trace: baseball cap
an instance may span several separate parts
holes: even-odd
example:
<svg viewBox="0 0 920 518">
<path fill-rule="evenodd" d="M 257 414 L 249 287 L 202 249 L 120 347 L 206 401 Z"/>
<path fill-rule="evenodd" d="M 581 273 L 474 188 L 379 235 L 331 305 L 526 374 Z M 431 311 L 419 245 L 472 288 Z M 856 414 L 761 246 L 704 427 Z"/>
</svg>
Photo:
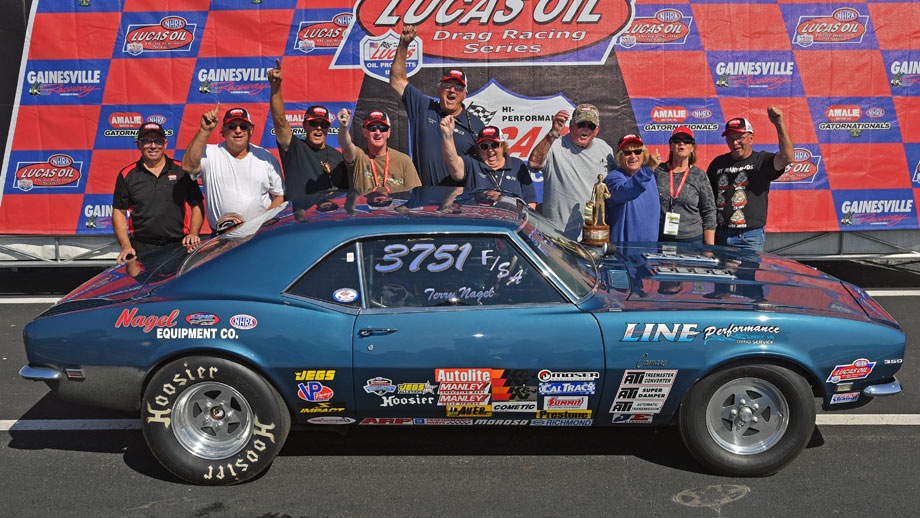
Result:
<svg viewBox="0 0 920 518">
<path fill-rule="evenodd" d="M 692 129 L 686 126 L 679 126 L 674 129 L 672 133 L 672 137 L 680 134 L 684 134 L 694 140 L 694 134 Z"/>
<path fill-rule="evenodd" d="M 495 126 L 487 126 L 478 132 L 476 142 L 477 144 L 486 141 L 503 142 L 502 134 L 499 128 Z"/>
<path fill-rule="evenodd" d="M 461 69 L 457 68 L 451 68 L 444 73 L 441 78 L 440 82 L 451 81 L 456 81 L 460 83 L 464 88 L 467 86 L 467 82 L 465 74 Z"/>
<path fill-rule="evenodd" d="M 137 139 L 139 139 L 149 132 L 154 132 L 165 138 L 167 136 L 165 131 L 162 126 L 158 123 L 154 122 L 147 122 L 140 126 L 137 135 Z"/>
<path fill-rule="evenodd" d="M 573 119 L 573 123 L 576 124 L 583 122 L 590 122 L 598 126 L 599 126 L 599 111 L 597 107 L 592 104 L 583 103 L 585 104 L 579 104 L 575 109 Z"/>
<path fill-rule="evenodd" d="M 390 120 L 386 113 L 382 111 L 376 110 L 372 111 L 364 118 L 363 127 L 367 127 L 373 123 L 381 123 L 390 126 Z"/>
<path fill-rule="evenodd" d="M 252 125 L 253 123 L 249 114 L 247 110 L 238 107 L 236 108 L 232 108 L 227 111 L 224 116 L 222 125 L 226 125 L 235 120 L 241 120 L 248 123 Z"/>
<path fill-rule="evenodd" d="M 304 117 L 304 121 L 317 120 L 322 120 L 331 123 L 331 115 L 329 111 L 326 107 L 319 105 L 313 105 L 306 109 Z"/>
<path fill-rule="evenodd" d="M 622 150 L 627 145 L 631 143 L 635 143 L 640 146 L 644 146 L 644 142 L 642 140 L 638 135 L 632 134 L 627 134 L 620 138 L 618 142 L 618 150 Z"/>
<path fill-rule="evenodd" d="M 730 132 L 753 133 L 753 127 L 747 119 L 743 118 L 734 118 L 726 122 L 725 126 L 725 130 L 723 131 L 722 136 L 726 135 Z"/>
</svg>

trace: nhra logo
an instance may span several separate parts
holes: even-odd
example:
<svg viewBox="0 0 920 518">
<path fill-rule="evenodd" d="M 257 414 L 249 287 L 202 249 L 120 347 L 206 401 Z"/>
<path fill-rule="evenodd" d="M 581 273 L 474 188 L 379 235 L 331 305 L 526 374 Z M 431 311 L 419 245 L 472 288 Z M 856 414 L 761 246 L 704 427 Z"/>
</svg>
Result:
<svg viewBox="0 0 920 518">
<path fill-rule="evenodd" d="M 794 161 L 785 167 L 785 172 L 775 181 L 782 183 L 803 182 L 806 180 L 812 179 L 818 170 L 817 162 L 820 161 L 820 157 L 814 157 L 808 149 L 798 148 L 794 148 Z"/>
<path fill-rule="evenodd" d="M 841 8 L 836 10 L 829 16 L 801 16 L 796 27 L 793 43 L 806 47 L 816 44 L 860 43 L 867 30 L 866 26 L 870 17 L 861 15 L 858 11 L 852 8 Z"/>
<path fill-rule="evenodd" d="M 636 45 L 649 44 L 665 44 L 678 42 L 685 39 L 689 34 L 692 17 L 685 17 L 681 11 L 671 8 L 660 10 L 652 17 L 635 18 L 632 23 L 619 37 L 619 44 L 625 48 L 630 48 Z"/>
<path fill-rule="evenodd" d="M 656 106 L 651 110 L 650 117 L 652 121 L 659 123 L 679 123 L 685 121 L 688 117 L 688 112 L 687 108 L 680 106 Z"/>
<path fill-rule="evenodd" d="M 76 162 L 69 155 L 57 154 L 48 158 L 47 162 L 41 163 L 18 164 L 13 187 L 23 191 L 28 191 L 36 187 L 76 187 L 81 177 L 82 162 Z"/>
<path fill-rule="evenodd" d="M 865 113 L 869 118 L 880 118 L 885 116 L 886 112 L 884 108 L 878 107 L 873 107 L 866 110 Z"/>
<path fill-rule="evenodd" d="M 122 51 L 134 56 L 141 55 L 144 51 L 167 52 L 178 50 L 188 51 L 194 40 L 194 33 L 197 28 L 196 24 L 189 24 L 186 19 L 178 16 L 166 16 L 157 25 L 140 25 L 134 24 L 128 25 L 124 46 Z"/>
<path fill-rule="evenodd" d="M 254 317 L 247 315 L 243 314 L 239 314 L 234 316 L 230 318 L 229 322 L 231 326 L 237 329 L 245 330 L 252 329 L 256 327 L 258 322 Z"/>
<path fill-rule="evenodd" d="M 561 0 L 553 2 L 491 2 L 473 3 L 442 0 L 426 2 L 398 2 L 390 0 L 361 0 L 356 4 L 357 27 L 363 29 L 369 38 L 376 38 L 404 25 L 416 25 L 418 33 L 417 41 L 430 42 L 427 55 L 439 59 L 488 62 L 498 60 L 529 60 L 553 54 L 568 54 L 609 42 L 626 26 L 632 15 L 632 2 L 628 0 L 610 0 L 605 2 L 577 0 Z"/>
<path fill-rule="evenodd" d="M 317 49 L 335 49 L 342 43 L 344 34 L 351 23 L 352 19 L 352 13 L 342 13 L 333 17 L 331 21 L 318 23 L 306 22 L 301 22 L 299 27 L 294 45 L 295 50 L 307 53 Z"/>
</svg>

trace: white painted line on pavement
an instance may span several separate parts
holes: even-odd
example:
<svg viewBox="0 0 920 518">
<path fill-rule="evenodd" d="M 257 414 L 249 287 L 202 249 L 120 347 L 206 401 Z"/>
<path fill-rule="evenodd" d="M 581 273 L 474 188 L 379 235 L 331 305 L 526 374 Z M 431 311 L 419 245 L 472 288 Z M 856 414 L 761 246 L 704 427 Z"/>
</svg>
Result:
<svg viewBox="0 0 920 518">
<path fill-rule="evenodd" d="M 60 300 L 60 297 L 4 297 L 0 299 L 0 304 L 53 304 Z"/>
<path fill-rule="evenodd" d="M 899 296 L 897 297 L 912 296 L 920 296 L 920 290 L 909 290 L 889 290 L 880 289 L 876 290 L 866 290 L 869 295 L 873 297 L 892 297 Z"/>
<path fill-rule="evenodd" d="M 0 420 L 0 432 L 21 431 L 100 431 L 123 430 L 137 430 L 141 428 L 139 420 L 131 419 L 58 419 L 54 420 Z M 816 418 L 816 424 L 830 426 L 840 425 L 845 426 L 920 426 L 920 414 L 853 414 L 849 415 L 839 414 L 819 414 Z"/>
</svg>

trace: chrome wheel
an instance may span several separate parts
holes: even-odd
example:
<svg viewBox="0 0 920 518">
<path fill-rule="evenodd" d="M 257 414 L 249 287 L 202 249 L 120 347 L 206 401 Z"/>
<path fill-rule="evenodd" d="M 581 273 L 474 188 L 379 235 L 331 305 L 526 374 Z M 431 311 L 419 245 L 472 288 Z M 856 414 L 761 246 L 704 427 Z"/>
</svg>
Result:
<svg viewBox="0 0 920 518">
<path fill-rule="evenodd" d="M 767 451 L 783 438 L 789 424 L 789 404 L 781 390 L 766 380 L 746 377 L 731 380 L 717 389 L 709 400 L 706 411 L 706 425 L 711 438 L 718 446 L 731 453 L 742 455 L 752 455 Z"/>
<path fill-rule="evenodd" d="M 179 444 L 189 452 L 201 458 L 212 460 L 227 458 L 241 451 L 251 438 L 253 427 L 253 413 L 247 400 L 238 391 L 226 384 L 215 382 L 208 382 L 194 385 L 179 396 L 175 403 L 172 427 L 173 432 Z"/>
</svg>

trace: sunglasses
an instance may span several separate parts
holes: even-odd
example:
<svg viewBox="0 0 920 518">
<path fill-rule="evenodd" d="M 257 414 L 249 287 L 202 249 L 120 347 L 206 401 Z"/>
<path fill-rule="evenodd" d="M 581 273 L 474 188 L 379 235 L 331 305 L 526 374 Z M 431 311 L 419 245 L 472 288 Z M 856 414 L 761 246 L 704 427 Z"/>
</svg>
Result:
<svg viewBox="0 0 920 518">
<path fill-rule="evenodd" d="M 597 125 L 591 122 L 580 122 L 576 124 L 576 127 L 581 128 L 579 129 L 587 128 L 591 131 L 594 131 L 597 127 Z"/>
<path fill-rule="evenodd" d="M 485 142 L 479 144 L 479 149 L 485 151 L 491 149 L 495 149 L 499 147 L 501 143 L 497 142 L 493 142 L 485 143 Z"/>
<path fill-rule="evenodd" d="M 234 131 L 239 128 L 240 130 L 244 131 L 248 131 L 253 127 L 249 124 L 245 123 L 237 124 L 232 124 L 226 124 L 226 128 L 232 131 Z"/>
<path fill-rule="evenodd" d="M 140 139 L 138 142 L 143 146 L 149 146 L 153 145 L 158 146 L 164 146 L 166 143 L 166 139 L 161 138 L 157 139 Z"/>
<path fill-rule="evenodd" d="M 376 125 L 370 125 L 366 127 L 366 130 L 371 133 L 378 132 L 378 131 L 382 133 L 385 132 L 389 131 L 390 127 L 385 125 L 378 125 L 374 124 Z"/>
<path fill-rule="evenodd" d="M 695 144 L 695 143 L 694 139 L 685 137 L 680 137 L 676 138 L 671 138 L 668 143 L 675 144 Z"/>
<path fill-rule="evenodd" d="M 326 121 L 318 120 L 309 120 L 308 123 L 309 126 L 316 128 L 328 129 L 330 127 L 330 123 Z"/>
<path fill-rule="evenodd" d="M 622 152 L 624 156 L 634 155 L 638 156 L 643 154 L 643 149 L 639 148 L 641 149 L 623 150 Z"/>
<path fill-rule="evenodd" d="M 441 88 L 454 91 L 455 92 L 460 93 L 465 91 L 465 87 L 457 83 L 447 82 L 441 82 L 437 85 Z"/>
</svg>

